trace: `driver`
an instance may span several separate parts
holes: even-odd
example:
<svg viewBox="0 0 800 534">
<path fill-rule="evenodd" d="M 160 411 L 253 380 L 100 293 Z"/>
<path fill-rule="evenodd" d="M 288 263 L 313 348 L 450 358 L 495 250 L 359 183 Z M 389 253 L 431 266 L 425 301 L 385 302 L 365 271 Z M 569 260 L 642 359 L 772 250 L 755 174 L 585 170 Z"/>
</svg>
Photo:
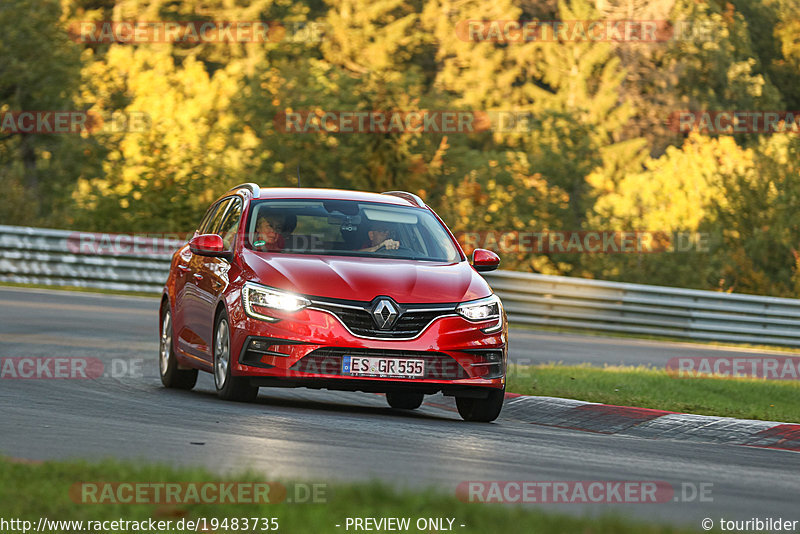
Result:
<svg viewBox="0 0 800 534">
<path fill-rule="evenodd" d="M 387 223 L 378 221 L 371 223 L 369 233 L 368 231 L 369 243 L 365 248 L 360 249 L 359 251 L 374 252 L 383 247 L 387 250 L 397 250 L 400 246 L 400 242 L 390 238 L 392 230 L 391 226 Z"/>
</svg>

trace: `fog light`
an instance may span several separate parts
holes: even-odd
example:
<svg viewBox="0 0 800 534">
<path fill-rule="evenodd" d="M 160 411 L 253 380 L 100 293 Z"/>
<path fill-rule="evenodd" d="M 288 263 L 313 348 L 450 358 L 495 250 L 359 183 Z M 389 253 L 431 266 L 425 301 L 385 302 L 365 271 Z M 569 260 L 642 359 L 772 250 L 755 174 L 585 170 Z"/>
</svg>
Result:
<svg viewBox="0 0 800 534">
<path fill-rule="evenodd" d="M 268 350 L 269 345 L 266 343 L 262 341 L 258 340 L 252 340 L 250 344 L 250 348 L 253 350 L 264 351 Z"/>
<path fill-rule="evenodd" d="M 475 351 L 476 361 L 470 365 L 478 377 L 485 378 L 499 378 L 503 376 L 503 355 L 502 351 L 496 350 L 491 351 Z"/>
<path fill-rule="evenodd" d="M 281 351 L 283 350 L 288 351 L 293 343 L 280 343 L 276 344 L 274 340 L 266 339 L 252 339 L 247 346 L 247 352 L 254 352 L 276 356 L 288 356 L 290 355 Z"/>
</svg>

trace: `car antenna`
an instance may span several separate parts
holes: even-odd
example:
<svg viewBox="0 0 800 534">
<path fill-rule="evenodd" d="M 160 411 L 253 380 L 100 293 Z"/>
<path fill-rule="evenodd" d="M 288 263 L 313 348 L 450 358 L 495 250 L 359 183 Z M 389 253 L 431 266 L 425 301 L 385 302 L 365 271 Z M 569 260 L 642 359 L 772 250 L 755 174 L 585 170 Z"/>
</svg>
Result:
<svg viewBox="0 0 800 534">
<path fill-rule="evenodd" d="M 300 165 L 298 162 L 297 167 L 297 187 L 299 188 L 301 187 L 300 174 Z"/>
</svg>

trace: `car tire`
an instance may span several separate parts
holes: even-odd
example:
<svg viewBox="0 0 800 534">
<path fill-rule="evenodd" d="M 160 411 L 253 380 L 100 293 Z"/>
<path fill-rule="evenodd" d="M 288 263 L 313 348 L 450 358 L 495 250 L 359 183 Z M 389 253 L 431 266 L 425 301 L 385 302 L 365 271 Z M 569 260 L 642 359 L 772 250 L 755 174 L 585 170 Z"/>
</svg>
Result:
<svg viewBox="0 0 800 534">
<path fill-rule="evenodd" d="M 394 409 L 413 410 L 420 407 L 424 398 L 424 394 L 415 392 L 386 392 L 386 399 L 390 407 Z"/>
<path fill-rule="evenodd" d="M 505 389 L 491 389 L 487 398 L 456 397 L 456 405 L 459 413 L 465 421 L 476 422 L 489 422 L 493 421 L 498 417 L 503 406 Z"/>
<path fill-rule="evenodd" d="M 165 303 L 161 316 L 160 346 L 159 349 L 159 366 L 161 382 L 166 388 L 190 390 L 196 385 L 198 374 L 198 369 L 179 369 L 177 358 L 174 351 L 173 338 L 173 331 L 171 313 L 169 305 Z"/>
<path fill-rule="evenodd" d="M 213 345 L 213 360 L 212 369 L 216 390 L 219 397 L 224 400 L 243 402 L 250 402 L 256 399 L 259 388 L 250 385 L 247 378 L 234 376 L 231 371 L 232 360 L 229 324 L 227 314 L 223 312 L 218 315 L 215 323 Z"/>
</svg>

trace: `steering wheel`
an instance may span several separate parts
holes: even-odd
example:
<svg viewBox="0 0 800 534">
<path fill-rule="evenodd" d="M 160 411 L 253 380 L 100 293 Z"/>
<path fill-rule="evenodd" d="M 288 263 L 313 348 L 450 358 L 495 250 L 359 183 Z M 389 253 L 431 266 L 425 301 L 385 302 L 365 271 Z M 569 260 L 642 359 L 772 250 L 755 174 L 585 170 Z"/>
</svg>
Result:
<svg viewBox="0 0 800 534">
<path fill-rule="evenodd" d="M 403 253 L 412 255 L 416 255 L 416 252 L 412 249 L 407 247 L 401 246 L 396 249 L 387 249 L 386 245 L 382 245 L 374 252 L 381 252 L 381 251 L 394 254 L 399 253 Z"/>
</svg>

